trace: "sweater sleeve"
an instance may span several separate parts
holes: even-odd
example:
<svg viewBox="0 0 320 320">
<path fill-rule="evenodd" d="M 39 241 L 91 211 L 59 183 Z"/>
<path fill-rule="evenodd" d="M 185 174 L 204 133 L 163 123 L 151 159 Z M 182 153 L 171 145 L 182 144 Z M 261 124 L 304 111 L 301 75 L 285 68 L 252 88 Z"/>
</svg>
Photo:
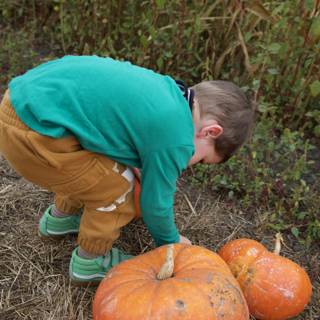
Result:
<svg viewBox="0 0 320 320">
<path fill-rule="evenodd" d="M 144 157 L 142 165 L 142 184 L 140 200 L 142 215 L 144 221 L 157 246 L 165 244 L 179 242 L 179 233 L 175 224 L 173 207 L 174 201 L 174 194 L 176 190 L 176 185 L 177 179 L 181 173 L 186 167 L 193 152 L 193 146 L 185 146 L 181 147 L 174 147 L 151 152 Z"/>
</svg>

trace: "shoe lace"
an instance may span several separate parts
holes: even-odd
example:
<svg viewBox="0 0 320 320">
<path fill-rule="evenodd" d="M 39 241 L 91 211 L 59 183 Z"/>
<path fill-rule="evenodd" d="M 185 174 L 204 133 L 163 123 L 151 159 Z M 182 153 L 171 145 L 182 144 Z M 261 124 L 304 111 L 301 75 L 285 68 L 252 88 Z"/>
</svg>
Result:
<svg viewBox="0 0 320 320">
<path fill-rule="evenodd" d="M 103 268 L 108 268 L 110 264 L 110 263 L 112 260 L 110 252 L 108 252 L 103 258 L 102 264 Z"/>
<path fill-rule="evenodd" d="M 118 249 L 114 248 L 112 248 L 111 251 L 109 251 L 104 257 L 104 261 L 103 259 L 102 265 L 104 268 L 108 268 L 110 266 L 112 267 L 120 263 L 122 259 L 121 258 L 120 252 Z"/>
</svg>

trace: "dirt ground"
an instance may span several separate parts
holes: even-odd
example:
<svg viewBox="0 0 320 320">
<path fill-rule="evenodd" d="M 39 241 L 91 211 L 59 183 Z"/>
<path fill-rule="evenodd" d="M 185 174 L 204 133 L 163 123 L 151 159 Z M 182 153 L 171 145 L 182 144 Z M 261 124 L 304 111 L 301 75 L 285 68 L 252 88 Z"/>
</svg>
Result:
<svg viewBox="0 0 320 320">
<path fill-rule="evenodd" d="M 91 319 L 91 304 L 96 288 L 76 287 L 70 285 L 68 277 L 68 265 L 71 251 L 75 246 L 75 238 L 71 236 L 57 242 L 42 242 L 37 233 L 37 223 L 42 213 L 52 200 L 52 194 L 31 184 L 22 178 L 12 170 L 4 159 L 0 157 L 0 312 L 0 320 L 27 319 L 45 319 L 74 320 Z M 273 248 L 275 235 L 266 229 L 263 215 L 259 210 L 249 213 L 241 212 L 237 207 L 228 205 L 220 200 L 218 196 L 190 186 L 187 182 L 186 177 L 182 177 L 179 182 L 175 205 L 177 222 L 181 232 L 192 240 L 194 244 L 200 245 L 215 251 L 223 244 L 232 239 L 242 237 L 248 237 L 259 240 L 269 248 Z M 283 255 L 292 259 L 306 268 L 312 280 L 313 286 L 313 297 L 305 312 L 295 319 L 313 320 L 320 319 L 319 259 L 320 255 L 319 244 L 314 244 L 308 251 L 292 237 L 284 235 L 285 245 L 282 251 Z M 135 221 L 125 228 L 117 245 L 132 254 L 138 254 L 152 249 L 154 245 L 145 227 L 141 221 Z"/>
</svg>

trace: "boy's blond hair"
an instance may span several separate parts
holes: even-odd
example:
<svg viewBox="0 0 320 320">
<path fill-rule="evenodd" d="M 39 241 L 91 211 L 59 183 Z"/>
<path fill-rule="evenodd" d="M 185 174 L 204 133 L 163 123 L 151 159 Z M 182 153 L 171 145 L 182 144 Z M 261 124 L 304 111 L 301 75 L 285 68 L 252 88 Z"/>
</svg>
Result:
<svg viewBox="0 0 320 320">
<path fill-rule="evenodd" d="M 245 141 L 247 139 L 253 123 L 254 113 L 254 104 L 239 87 L 232 83 L 227 81 L 215 80 L 217 81 L 204 81 L 192 87 L 195 93 L 195 97 L 199 104 L 201 118 L 208 118 L 215 119 L 222 128 L 223 126 L 223 132 L 215 141 L 214 145 L 217 152 L 223 159 L 223 161 L 228 160 Z"/>
</svg>

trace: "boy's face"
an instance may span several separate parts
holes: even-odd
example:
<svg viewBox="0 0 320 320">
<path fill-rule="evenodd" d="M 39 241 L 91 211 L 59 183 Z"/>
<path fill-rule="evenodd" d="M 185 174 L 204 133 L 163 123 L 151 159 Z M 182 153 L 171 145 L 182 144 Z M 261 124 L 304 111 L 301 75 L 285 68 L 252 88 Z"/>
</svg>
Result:
<svg viewBox="0 0 320 320">
<path fill-rule="evenodd" d="M 214 145 L 214 140 L 220 136 L 223 132 L 223 128 L 218 124 L 216 120 L 212 119 L 201 119 L 200 116 L 199 106 L 196 100 L 194 101 L 193 116 L 194 127 L 195 133 L 194 138 L 195 152 L 189 162 L 189 166 L 193 165 L 200 162 L 207 164 L 216 164 L 222 162 L 223 158 L 216 152 Z"/>
<path fill-rule="evenodd" d="M 193 165 L 197 163 L 211 164 L 215 164 L 220 163 L 223 159 L 216 151 L 214 147 L 214 143 L 211 137 L 211 139 L 207 139 L 195 137 L 194 139 L 195 151 L 194 155 L 192 157 L 189 162 L 189 166 Z"/>
</svg>

